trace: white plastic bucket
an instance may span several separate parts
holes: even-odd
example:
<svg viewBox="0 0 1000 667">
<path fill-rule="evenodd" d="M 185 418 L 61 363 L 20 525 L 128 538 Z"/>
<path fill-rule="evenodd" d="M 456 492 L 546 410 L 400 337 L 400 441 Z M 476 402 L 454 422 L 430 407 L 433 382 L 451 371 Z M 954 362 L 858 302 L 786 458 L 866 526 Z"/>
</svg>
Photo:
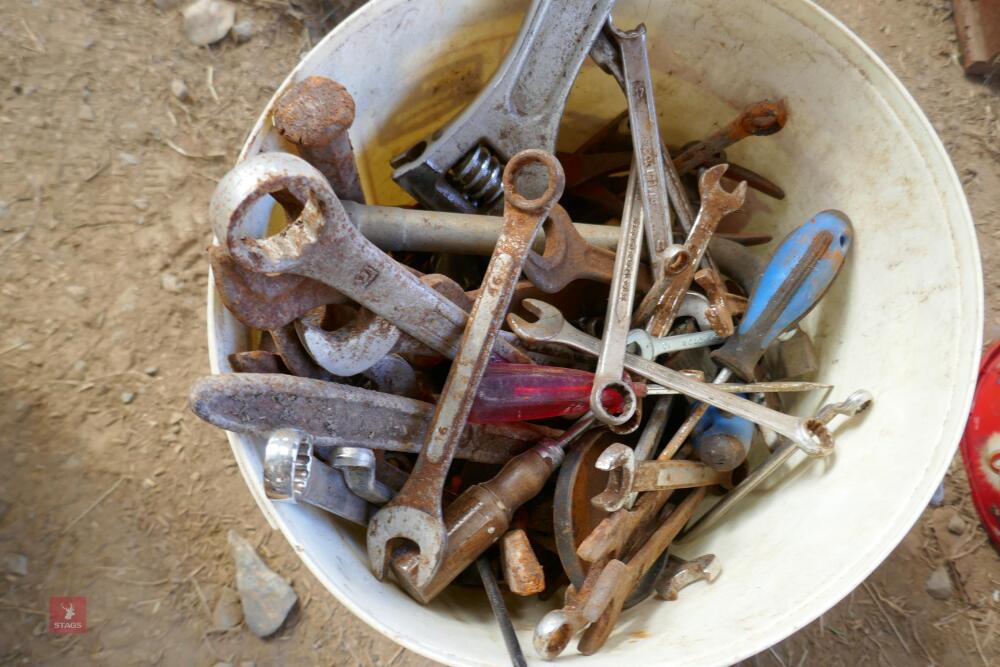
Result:
<svg viewBox="0 0 1000 667">
<path fill-rule="evenodd" d="M 980 263 L 972 221 L 958 180 L 939 139 L 912 98 L 874 53 L 827 13 L 803 0 L 705 0 L 663 3 L 619 1 L 615 14 L 619 26 L 647 23 L 657 101 L 666 142 L 678 144 L 707 135 L 746 103 L 765 97 L 786 97 L 792 113 L 787 127 L 775 137 L 745 141 L 729 151 L 733 160 L 760 170 L 788 191 L 784 202 L 757 197 L 750 228 L 782 235 L 821 209 L 840 208 L 853 218 L 857 238 L 846 270 L 804 326 L 814 334 L 822 361 L 821 380 L 837 385 L 829 400 L 840 400 L 856 388 L 868 389 L 877 397 L 873 411 L 839 432 L 836 456 L 793 469 L 776 492 L 755 494 L 685 555 L 716 553 L 725 569 L 719 581 L 687 590 L 679 603 L 647 602 L 625 613 L 604 650 L 588 659 L 590 665 L 651 664 L 723 666 L 765 649 L 812 621 L 851 591 L 888 555 L 921 513 L 952 458 L 970 404 L 981 342 L 983 304 Z M 416 142 L 456 113 L 490 76 L 519 27 L 526 2 L 374 0 L 339 26 L 296 67 L 284 85 L 316 73 L 341 81 L 355 97 L 358 115 L 350 136 L 362 156 L 361 172 L 370 201 L 386 205 L 408 201 L 390 179 L 389 157 Z M 261 486 L 262 439 L 228 435 L 250 491 L 273 526 L 278 526 L 317 578 L 349 609 L 387 637 L 429 658 L 456 665 L 506 665 L 506 652 L 484 597 L 473 592 L 449 592 L 426 608 L 370 574 L 362 534 L 311 508 L 267 501 Z M 559 142 L 569 149 L 626 105 L 614 82 L 588 61 L 571 96 Z M 247 333 L 208 290 L 209 348 L 213 372 L 229 372 L 225 355 L 246 347 Z M 515 626 L 531 660 L 531 630 L 550 605 L 511 598 Z M 282 148 L 269 123 L 269 106 L 249 136 L 242 156 Z M 813 410 L 823 397 L 811 397 L 799 410 Z"/>
</svg>

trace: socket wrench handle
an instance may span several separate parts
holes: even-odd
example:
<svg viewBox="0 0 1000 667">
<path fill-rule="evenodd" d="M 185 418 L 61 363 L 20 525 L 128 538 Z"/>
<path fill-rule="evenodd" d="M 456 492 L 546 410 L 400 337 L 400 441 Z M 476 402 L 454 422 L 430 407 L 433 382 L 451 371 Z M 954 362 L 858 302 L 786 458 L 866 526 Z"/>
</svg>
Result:
<svg viewBox="0 0 1000 667">
<path fill-rule="evenodd" d="M 828 210 L 822 212 L 789 234 L 773 254 L 752 293 L 744 316 L 735 334 L 720 348 L 711 354 L 713 359 L 731 369 L 745 380 L 753 380 L 757 363 L 767 348 L 781 334 L 796 324 L 818 303 L 840 271 L 853 240 L 853 227 L 847 216 L 839 211 Z"/>
</svg>

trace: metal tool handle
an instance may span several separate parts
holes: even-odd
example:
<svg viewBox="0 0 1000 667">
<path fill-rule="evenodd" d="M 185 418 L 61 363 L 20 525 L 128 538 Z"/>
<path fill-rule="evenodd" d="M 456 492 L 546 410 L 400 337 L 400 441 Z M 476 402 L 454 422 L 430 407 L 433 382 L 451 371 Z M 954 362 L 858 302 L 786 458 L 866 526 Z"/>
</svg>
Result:
<svg viewBox="0 0 1000 667">
<path fill-rule="evenodd" d="M 578 72 L 613 5 L 613 0 L 582 2 L 574 0 L 534 0 L 523 22 L 521 31 L 500 67 L 475 100 L 452 121 L 394 161 L 393 179 L 430 209 L 472 212 L 498 199 L 502 190 L 500 172 L 504 162 L 523 149 L 539 149 L 554 152 L 559 125 L 568 95 Z"/>
<path fill-rule="evenodd" d="M 682 536 L 684 542 L 692 541 L 703 535 L 709 528 L 717 523 L 731 508 L 789 460 L 798 448 L 795 443 L 783 439 L 768 459 L 756 469 L 720 501 L 688 528 Z M 868 391 L 860 390 L 853 393 L 844 401 L 824 406 L 817 414 L 816 419 L 826 424 L 839 414 L 850 418 L 868 410 L 874 401 L 873 397 Z"/>
<path fill-rule="evenodd" d="M 673 370 L 631 354 L 625 354 L 625 367 L 646 378 L 698 400 L 738 416 L 742 416 L 785 436 L 798 444 L 804 451 L 815 451 L 833 448 L 833 440 L 824 425 L 813 418 L 799 418 L 784 414 L 731 394 L 720 391 L 709 384 L 695 380 Z M 522 306 L 539 317 L 539 322 L 532 324 L 515 315 L 508 316 L 508 321 L 516 334 L 528 340 L 563 343 L 573 348 L 597 356 L 601 342 L 569 324 L 553 306 L 534 299 L 527 299 L 522 302 Z"/>
<path fill-rule="evenodd" d="M 399 493 L 371 519 L 368 527 L 367 548 L 374 572 L 381 578 L 391 555 L 391 544 L 401 539 L 409 539 L 417 545 L 419 566 L 413 580 L 418 588 L 427 585 L 442 566 L 447 539 L 441 503 L 446 478 L 474 400 L 532 241 L 551 208 L 562 194 L 565 178 L 561 166 L 553 155 L 539 150 L 525 150 L 514 156 L 504 170 L 504 227 L 483 279 L 480 293 L 473 305 L 463 337 L 435 410 L 427 436 L 412 473 Z M 534 193 L 521 177 L 532 164 L 544 167 L 546 186 L 539 196 L 529 197 L 523 192 Z"/>
<path fill-rule="evenodd" d="M 633 165 L 629 177 L 620 233 L 619 249 L 616 255 L 614 270 L 610 287 L 607 312 L 590 399 L 591 410 L 604 423 L 619 425 L 629 421 L 635 412 L 637 399 L 633 390 L 623 379 L 623 361 L 626 348 L 635 288 L 639 270 L 643 227 L 643 212 L 637 201 L 637 167 Z M 624 399 L 624 408 L 620 414 L 612 415 L 603 405 L 604 392 L 609 389 L 617 393 Z"/>
<path fill-rule="evenodd" d="M 630 124 L 633 136 L 633 148 L 638 171 L 647 243 L 654 280 L 663 276 L 666 269 L 666 253 L 673 240 L 663 152 L 658 127 L 654 93 L 646 42 L 646 27 L 642 24 L 629 31 L 622 31 L 609 21 L 608 28 L 621 50 Z"/>
<path fill-rule="evenodd" d="M 540 150 L 527 150 L 519 153 L 509 162 L 504 172 L 505 190 L 505 223 L 495 250 L 483 279 L 483 288 L 475 302 L 458 352 L 437 406 L 428 439 L 422 452 L 431 463 L 450 463 L 490 357 L 490 352 L 496 340 L 533 238 L 551 208 L 562 194 L 564 177 L 561 167 L 552 155 Z M 526 186 L 518 177 L 533 163 L 545 167 L 547 186 L 541 194 L 529 199 L 519 188 Z M 454 395 L 462 400 L 447 400 Z"/>
<path fill-rule="evenodd" d="M 746 312 L 736 333 L 719 349 L 712 354 L 713 358 L 733 370 L 747 381 L 753 379 L 755 366 L 766 349 L 779 335 L 794 325 L 816 305 L 839 273 L 853 240 L 853 227 L 846 215 L 837 211 L 824 211 L 789 234 L 773 254 L 751 295 Z"/>
</svg>

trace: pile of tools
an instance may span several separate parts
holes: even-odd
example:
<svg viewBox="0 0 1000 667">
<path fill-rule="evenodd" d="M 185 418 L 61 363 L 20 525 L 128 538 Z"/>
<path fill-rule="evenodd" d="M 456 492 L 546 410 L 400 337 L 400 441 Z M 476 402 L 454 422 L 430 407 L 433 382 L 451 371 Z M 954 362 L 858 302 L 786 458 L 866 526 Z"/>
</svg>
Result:
<svg viewBox="0 0 1000 667">
<path fill-rule="evenodd" d="M 423 210 L 366 205 L 347 132 L 356 111 L 349 92 L 332 80 L 312 76 L 290 87 L 276 103 L 272 121 L 289 151 L 261 153 L 239 164 L 219 182 L 209 212 L 219 244 L 209 250 L 216 288 L 229 313 L 259 335 L 253 350 L 230 354 L 231 373 L 200 379 L 190 400 L 198 416 L 228 431 L 267 436 L 263 478 L 268 497 L 312 504 L 367 529 L 367 549 L 375 576 L 388 577 L 423 604 L 451 585 L 484 585 L 516 665 L 524 662 L 498 586 L 497 571 L 510 594 L 550 597 L 565 587 L 565 605 L 540 619 L 533 642 L 540 656 L 553 659 L 582 631 L 578 649 L 587 655 L 603 647 L 622 611 L 654 596 L 675 601 L 684 585 L 719 574 L 714 555 L 684 561 L 667 553 L 674 539 L 693 540 L 797 451 L 821 458 L 835 448 L 828 424 L 837 415 L 853 416 L 873 401 L 863 390 L 804 419 L 783 412 L 782 393 L 829 388 L 803 379 L 818 370 L 811 340 L 797 325 L 829 288 L 848 256 L 854 230 L 843 212 L 823 211 L 788 234 L 764 264 L 744 246 L 771 240 L 742 230 L 748 186 L 759 196 L 784 197 L 780 187 L 749 169 L 728 163 L 724 150 L 738 140 L 777 133 L 789 118 L 783 101 L 759 101 L 714 135 L 673 151 L 661 144 L 643 26 L 623 32 L 609 18 L 612 2 L 535 1 L 507 58 L 476 100 L 445 127 L 393 160 L 393 178 Z M 569 89 L 588 54 L 621 85 L 628 109 L 571 153 L 555 153 L 555 141 Z"/>
</svg>

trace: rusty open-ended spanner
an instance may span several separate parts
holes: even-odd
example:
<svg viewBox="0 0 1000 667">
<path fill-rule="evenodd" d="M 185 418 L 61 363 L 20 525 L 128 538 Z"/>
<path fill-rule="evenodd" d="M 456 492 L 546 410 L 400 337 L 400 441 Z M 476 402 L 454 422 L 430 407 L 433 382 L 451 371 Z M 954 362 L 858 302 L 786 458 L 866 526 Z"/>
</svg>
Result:
<svg viewBox="0 0 1000 667">
<path fill-rule="evenodd" d="M 638 492 L 656 491 L 728 484 L 732 472 L 716 470 L 699 461 L 681 460 L 649 461 L 638 459 L 633 449 L 621 443 L 616 443 L 606 448 L 597 459 L 594 467 L 608 472 L 608 480 L 605 489 L 591 499 L 593 505 L 608 512 L 613 512 L 625 507 Z"/>
<path fill-rule="evenodd" d="M 501 174 L 504 162 L 523 149 L 541 149 L 553 153 L 565 103 L 578 72 L 608 16 L 614 1 L 534 0 L 525 17 L 520 33 L 497 71 L 472 103 L 447 125 L 392 160 L 393 179 L 427 208 L 467 212 L 488 211 L 496 208 L 503 188 Z M 544 189 L 544 178 L 534 175 L 531 185 L 537 193 Z"/>
<path fill-rule="evenodd" d="M 402 540 L 412 540 L 419 552 L 415 583 L 419 587 L 430 581 L 441 565 L 447 538 L 441 503 L 446 477 L 481 381 L 532 241 L 543 221 L 564 190 L 564 177 L 561 167 L 553 155 L 540 150 L 525 150 L 513 156 L 504 168 L 504 226 L 482 282 L 483 287 L 473 306 L 460 346 L 437 404 L 428 435 L 409 479 L 396 497 L 373 517 L 368 527 L 367 546 L 372 569 L 382 579 L 395 547 Z M 547 185 L 540 195 L 530 198 L 522 194 L 525 183 L 518 177 L 532 165 L 544 167 Z"/>
<path fill-rule="evenodd" d="M 408 269 L 388 256 L 363 237 L 351 223 L 332 188 L 320 172 L 299 157 L 284 153 L 266 153 L 252 157 L 237 165 L 221 179 L 213 195 L 210 207 L 210 217 L 217 238 L 227 246 L 233 259 L 248 269 L 270 273 L 291 273 L 319 280 L 394 324 L 440 354 L 450 358 L 455 357 L 468 316 L 460 307 L 424 284 Z M 246 214 L 272 193 L 299 201 L 303 208 L 297 219 L 277 234 L 263 239 L 259 221 Z M 531 362 L 524 355 L 501 339 L 496 346 L 497 354 L 510 361 Z"/>
<path fill-rule="evenodd" d="M 699 189 L 701 196 L 701 203 L 698 215 L 684 245 L 676 253 L 662 284 L 654 287 L 640 305 L 632 320 L 638 325 L 651 318 L 646 330 L 656 336 L 666 335 L 692 282 L 696 268 L 707 250 L 709 242 L 718 224 L 724 216 L 742 207 L 746 193 L 746 184 L 741 182 L 733 192 L 726 191 L 720 184 L 727 165 L 718 165 L 703 172 L 699 179 Z"/>
<path fill-rule="evenodd" d="M 612 281 L 616 255 L 614 251 L 593 245 L 583 237 L 562 207 L 555 205 L 544 224 L 545 238 L 544 253 L 531 252 L 525 264 L 524 273 L 538 289 L 546 293 L 558 293 L 574 280 L 591 280 L 607 284 Z M 648 268 L 644 265 L 639 268 L 635 287 L 643 293 L 651 287 L 652 281 Z"/>
</svg>

